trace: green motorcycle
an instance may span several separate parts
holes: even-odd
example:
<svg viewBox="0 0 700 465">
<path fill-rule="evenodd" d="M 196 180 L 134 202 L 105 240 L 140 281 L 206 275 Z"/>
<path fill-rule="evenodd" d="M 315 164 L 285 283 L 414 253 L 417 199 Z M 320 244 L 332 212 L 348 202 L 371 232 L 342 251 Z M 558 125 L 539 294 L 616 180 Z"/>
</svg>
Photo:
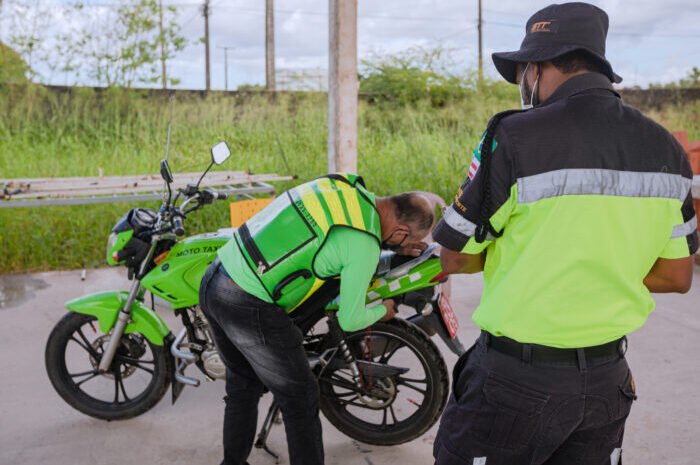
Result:
<svg viewBox="0 0 700 465">
<path fill-rule="evenodd" d="M 69 311 L 54 327 L 48 339 L 45 355 L 47 373 L 56 391 L 68 404 L 85 414 L 104 420 L 117 420 L 135 417 L 153 408 L 171 387 L 173 404 L 186 386 L 199 386 L 200 380 L 184 373 L 193 364 L 207 380 L 225 379 L 226 370 L 214 343 L 206 319 L 198 305 L 198 290 L 205 270 L 216 257 L 216 252 L 232 237 L 232 228 L 185 238 L 183 222 L 192 212 L 228 196 L 225 192 L 199 188 L 201 181 L 214 164 L 222 164 L 231 154 L 223 141 L 212 148 L 212 160 L 197 184 L 172 192 L 173 178 L 166 159 L 160 162 L 166 192 L 159 211 L 138 207 L 126 213 L 114 226 L 107 245 L 107 263 L 127 267 L 131 289 L 101 292 L 74 299 L 64 304 Z M 460 354 L 465 351 L 456 334 L 458 324 L 442 285 L 446 281 L 433 243 L 420 257 L 402 257 L 388 251 L 382 254 L 376 277 L 367 292 L 367 303 L 393 298 L 416 311 L 410 318 L 377 323 L 367 330 L 347 334 L 340 330 L 336 316 L 339 281 L 329 279 L 309 300 L 289 314 L 305 335 L 304 345 L 310 364 L 319 381 L 321 410 L 333 425 L 350 437 L 369 444 L 392 445 L 410 441 L 427 431 L 438 419 L 447 401 L 449 376 L 443 357 L 430 337 L 438 333 L 453 352 Z M 155 300 L 168 303 L 182 322 L 183 328 L 175 335 L 155 310 Z M 266 449 L 266 439 L 279 411 L 274 401 L 255 446 Z"/>
</svg>

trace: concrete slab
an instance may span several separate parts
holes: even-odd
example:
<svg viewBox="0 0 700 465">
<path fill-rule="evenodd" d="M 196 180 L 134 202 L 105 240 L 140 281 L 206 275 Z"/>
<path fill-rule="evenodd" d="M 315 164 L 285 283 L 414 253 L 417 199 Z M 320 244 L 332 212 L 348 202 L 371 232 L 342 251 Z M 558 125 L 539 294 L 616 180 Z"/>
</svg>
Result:
<svg viewBox="0 0 700 465">
<path fill-rule="evenodd" d="M 65 404 L 53 390 L 45 373 L 43 353 L 47 336 L 54 324 L 65 312 L 62 302 L 89 292 L 126 287 L 122 271 L 115 269 L 88 270 L 85 281 L 81 281 L 79 271 L 44 273 L 19 276 L 0 276 L 5 294 L 0 297 L 0 353 L 0 465 L 77 464 L 104 465 L 117 463 L 178 464 L 218 464 L 221 458 L 220 435 L 223 407 L 223 382 L 206 383 L 198 388 L 187 388 L 176 405 L 171 407 L 168 394 L 151 412 L 130 420 L 109 423 L 84 416 Z M 700 398 L 696 392 L 700 382 L 699 358 L 700 350 L 700 272 L 696 271 L 695 285 L 688 295 L 663 295 L 656 298 L 658 306 L 643 329 L 631 336 L 629 358 L 637 382 L 639 397 L 629 420 L 625 441 L 625 462 L 640 465 L 696 465 L 700 456 Z M 368 446 L 351 440 L 323 420 L 327 465 L 422 465 L 432 463 L 431 450 L 436 427 L 415 442 L 395 447 Z M 461 336 L 465 345 L 474 340 L 478 332 L 468 317 L 479 301 L 482 285 L 481 276 L 464 276 L 453 279 L 453 306 L 461 318 Z M 282 463 L 287 463 L 284 430 L 281 424 L 273 429 L 269 443 L 273 449 L 283 453 Z M 249 462 L 255 465 L 267 465 L 275 462 L 265 454 L 255 450 Z M 448 366 L 452 366 L 457 359 L 443 347 Z M 265 412 L 270 400 L 267 395 L 261 404 L 261 417 Z M 167 317 L 167 309 L 160 314 Z"/>
</svg>

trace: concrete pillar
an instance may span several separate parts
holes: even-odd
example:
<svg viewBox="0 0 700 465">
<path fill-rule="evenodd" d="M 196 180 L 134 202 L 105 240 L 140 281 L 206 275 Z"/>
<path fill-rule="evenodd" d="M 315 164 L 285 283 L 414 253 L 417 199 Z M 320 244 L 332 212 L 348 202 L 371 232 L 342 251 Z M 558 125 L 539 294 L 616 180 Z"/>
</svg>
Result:
<svg viewBox="0 0 700 465">
<path fill-rule="evenodd" d="M 330 41 L 329 60 L 328 125 L 328 168 L 329 172 L 339 171 L 357 173 L 357 118 L 358 96 L 357 59 L 357 0 L 329 0 L 329 37 Z"/>
</svg>

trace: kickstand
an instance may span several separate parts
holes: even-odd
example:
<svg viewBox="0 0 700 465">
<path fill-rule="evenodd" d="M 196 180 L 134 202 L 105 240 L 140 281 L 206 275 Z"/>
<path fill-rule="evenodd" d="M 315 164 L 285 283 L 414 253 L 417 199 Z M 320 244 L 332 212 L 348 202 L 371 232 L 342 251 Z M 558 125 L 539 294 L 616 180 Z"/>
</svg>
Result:
<svg viewBox="0 0 700 465">
<path fill-rule="evenodd" d="M 267 441 L 271 428 L 279 416 L 280 412 L 279 406 L 273 401 L 254 445 L 257 449 L 262 449 L 274 458 L 276 464 L 280 463 L 279 455 L 267 447 Z"/>
</svg>

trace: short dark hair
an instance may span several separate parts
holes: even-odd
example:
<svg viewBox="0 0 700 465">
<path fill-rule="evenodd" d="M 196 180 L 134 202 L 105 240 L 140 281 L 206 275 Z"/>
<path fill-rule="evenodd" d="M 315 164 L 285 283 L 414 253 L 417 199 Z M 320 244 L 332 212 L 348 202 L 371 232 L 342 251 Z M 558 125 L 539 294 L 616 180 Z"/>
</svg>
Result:
<svg viewBox="0 0 700 465">
<path fill-rule="evenodd" d="M 420 200 L 424 198 L 419 193 L 412 192 L 391 196 L 390 199 L 394 206 L 394 211 L 397 221 L 401 224 L 409 225 L 415 231 L 426 231 L 432 228 L 434 221 L 434 213 L 430 208 L 426 208 Z"/>
<path fill-rule="evenodd" d="M 567 53 L 551 60 L 551 62 L 561 73 L 568 74 L 584 70 L 587 71 L 599 73 L 607 75 L 608 74 L 602 62 L 592 54 L 584 50 L 579 49 Z"/>
</svg>

